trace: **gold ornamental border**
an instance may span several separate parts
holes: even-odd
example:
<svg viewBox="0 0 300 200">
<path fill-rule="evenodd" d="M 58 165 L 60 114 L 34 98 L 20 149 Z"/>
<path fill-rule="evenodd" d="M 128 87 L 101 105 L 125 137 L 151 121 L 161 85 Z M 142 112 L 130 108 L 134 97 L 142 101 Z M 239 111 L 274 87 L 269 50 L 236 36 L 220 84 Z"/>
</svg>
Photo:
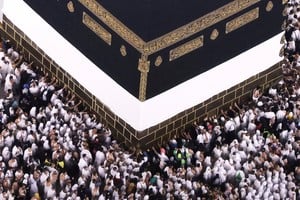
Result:
<svg viewBox="0 0 300 200">
<path fill-rule="evenodd" d="M 114 31 L 122 38 L 139 51 L 142 52 L 145 42 L 125 25 L 115 17 L 107 10 L 104 7 L 94 0 L 77 0 L 83 5 L 102 21 L 104 23 Z"/>
<path fill-rule="evenodd" d="M 111 45 L 112 37 L 112 35 L 104 28 L 89 16 L 87 13 L 83 12 L 82 19 L 83 24 L 84 24 L 98 36 L 109 45 Z"/>
<path fill-rule="evenodd" d="M 169 61 L 171 61 L 176 59 L 197 49 L 203 46 L 203 42 L 204 38 L 203 35 L 201 36 L 196 38 L 177 47 L 173 49 L 169 52 Z"/>
<path fill-rule="evenodd" d="M 217 23 L 247 8 L 261 1 L 262 0 L 235 0 L 195 20 L 172 31 L 148 42 L 146 42 L 114 16 L 100 4 L 94 0 L 77 0 L 89 10 L 96 16 L 104 23 L 108 26 L 122 38 L 140 52 L 144 55 L 150 55 L 172 45 Z"/>
<path fill-rule="evenodd" d="M 249 11 L 246 13 L 226 23 L 226 28 L 225 33 L 227 34 L 237 29 L 238 29 L 243 26 L 259 18 L 259 9 L 258 7 L 254 9 Z"/>
</svg>

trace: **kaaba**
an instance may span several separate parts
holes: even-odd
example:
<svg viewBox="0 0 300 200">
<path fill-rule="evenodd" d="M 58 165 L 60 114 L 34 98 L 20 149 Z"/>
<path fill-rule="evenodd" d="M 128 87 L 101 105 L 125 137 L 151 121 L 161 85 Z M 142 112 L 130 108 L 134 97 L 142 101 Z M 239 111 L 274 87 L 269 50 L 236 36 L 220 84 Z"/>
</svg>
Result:
<svg viewBox="0 0 300 200">
<path fill-rule="evenodd" d="M 133 0 L 129 1 L 119 0 L 85 0 L 71 1 L 57 0 L 53 1 L 45 0 L 26 0 L 24 1 L 58 32 L 103 71 L 136 98 L 142 101 L 152 98 L 194 77 L 211 69 L 281 32 L 284 6 L 282 1 L 250 0 L 213 0 L 199 1 L 165 0 L 161 1 L 155 0 Z"/>
</svg>

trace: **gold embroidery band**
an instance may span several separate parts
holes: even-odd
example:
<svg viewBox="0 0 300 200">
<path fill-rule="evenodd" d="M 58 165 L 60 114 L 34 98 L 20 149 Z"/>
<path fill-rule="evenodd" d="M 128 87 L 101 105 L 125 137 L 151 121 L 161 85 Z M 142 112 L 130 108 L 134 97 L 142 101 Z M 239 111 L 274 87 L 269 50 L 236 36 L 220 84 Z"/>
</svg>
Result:
<svg viewBox="0 0 300 200">
<path fill-rule="evenodd" d="M 140 59 L 139 60 L 138 69 L 140 72 L 140 78 L 139 95 L 139 100 L 141 101 L 145 101 L 146 99 L 146 94 L 147 84 L 148 74 L 150 67 L 150 61 L 146 60 L 149 58 L 145 55 L 142 55 Z"/>
<path fill-rule="evenodd" d="M 261 0 L 236 0 L 230 3 L 229 3 L 224 6 L 219 8 L 214 11 L 207 14 L 181 27 L 147 43 L 144 49 L 144 53 L 149 55 L 167 47 L 176 43 L 186 38 L 207 28 L 233 15 L 251 6 L 260 1 Z"/>
<path fill-rule="evenodd" d="M 259 9 L 258 7 L 254 9 L 232 20 L 226 23 L 226 34 L 231 32 L 253 21 L 258 18 L 259 18 Z"/>
<path fill-rule="evenodd" d="M 235 0 L 187 24 L 164 35 L 146 43 L 137 35 L 121 22 L 102 6 L 94 0 L 77 0 L 94 14 L 114 31 L 122 38 L 130 44 L 140 52 L 145 55 L 150 55 L 160 50 L 170 46 L 217 23 L 245 9 L 255 4 L 262 0 Z"/>
<path fill-rule="evenodd" d="M 197 38 L 187 42 L 181 45 L 180 46 L 173 49 L 169 52 L 169 61 L 171 61 L 176 59 L 197 49 L 203 46 L 203 36 L 199 36 L 201 37 L 197 37 Z"/>
<path fill-rule="evenodd" d="M 139 51 L 142 52 L 142 49 L 145 43 L 143 40 L 116 18 L 108 11 L 102 6 L 97 2 L 94 0 L 79 0 L 79 2 L 83 5 L 99 18 L 102 21 L 114 31 L 122 38 Z"/>
<path fill-rule="evenodd" d="M 82 22 L 91 30 L 104 41 L 109 45 L 111 45 L 111 43 L 112 37 L 110 33 L 106 30 L 99 24 L 94 20 L 87 14 L 84 11 L 83 13 Z"/>
</svg>

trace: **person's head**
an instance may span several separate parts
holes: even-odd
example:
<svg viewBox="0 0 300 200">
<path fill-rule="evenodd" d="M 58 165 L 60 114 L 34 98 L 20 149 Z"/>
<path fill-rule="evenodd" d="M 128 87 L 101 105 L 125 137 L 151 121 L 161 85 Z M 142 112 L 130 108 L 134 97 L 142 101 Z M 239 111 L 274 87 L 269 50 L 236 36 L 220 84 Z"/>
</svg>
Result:
<svg viewBox="0 0 300 200">
<path fill-rule="evenodd" d="M 12 183 L 11 189 L 14 191 L 18 191 L 19 187 L 19 183 L 15 181 L 15 182 Z"/>
</svg>

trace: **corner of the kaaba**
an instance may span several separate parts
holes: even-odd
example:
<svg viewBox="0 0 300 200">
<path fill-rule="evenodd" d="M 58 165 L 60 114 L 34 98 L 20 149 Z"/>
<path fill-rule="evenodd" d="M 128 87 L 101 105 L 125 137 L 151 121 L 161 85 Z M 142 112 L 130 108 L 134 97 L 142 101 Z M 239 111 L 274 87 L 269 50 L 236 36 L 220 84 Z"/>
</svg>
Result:
<svg viewBox="0 0 300 200">
<path fill-rule="evenodd" d="M 27 0 L 22 3 L 26 2 L 58 32 L 74 46 L 77 50 L 63 40 L 59 45 L 54 41 L 46 47 L 67 49 L 61 57 L 60 51 L 53 57 L 49 56 L 46 48 L 41 48 L 40 44 L 44 45 L 48 36 L 31 34 L 37 32 L 27 29 L 32 25 L 23 17 L 14 19 L 14 9 L 3 16 L 3 23 L 0 27 L 1 36 L 9 39 L 24 51 L 24 55 L 46 72 L 56 77 L 59 83 L 66 84 L 67 88 L 82 101 L 82 106 L 96 115 L 98 119 L 111 129 L 114 137 L 127 146 L 138 146 L 143 149 L 160 144 L 185 130 L 195 122 L 210 116 L 216 115 L 221 110 L 225 109 L 234 102 L 245 102 L 249 98 L 253 88 L 261 84 L 263 89 L 282 79 L 282 70 L 275 46 L 274 39 L 280 43 L 278 38 L 284 17 L 282 13 L 285 5 L 280 1 L 238 0 L 224 2 L 208 13 L 197 17 L 194 21 L 183 23 L 177 28 L 146 39 L 130 30 L 115 17 L 98 4 L 96 0 L 61 1 Z M 178 109 L 172 105 L 168 107 L 165 101 L 158 101 L 146 111 L 147 102 L 142 106 L 144 110 L 140 109 L 141 102 L 135 100 L 149 100 L 167 90 L 213 68 L 218 69 L 217 65 L 224 62 L 249 49 L 261 49 L 262 45 L 264 50 L 269 49 L 276 54 L 267 65 L 257 68 L 257 56 L 254 65 L 250 58 L 248 67 L 253 66 L 251 73 L 245 72 L 247 77 L 230 84 L 230 88 L 221 87 L 211 96 L 210 90 L 215 88 L 198 85 L 202 89 L 201 93 L 209 94 L 200 99 L 196 95 L 197 103 Z M 108 89 L 100 86 L 102 79 L 96 79 L 97 85 L 93 85 L 94 78 L 88 80 L 89 72 L 85 73 L 85 68 L 91 70 L 112 86 Z M 116 87 L 115 81 L 138 99 L 132 98 L 128 93 L 119 95 L 115 99 L 109 98 L 117 93 L 111 89 Z M 79 62 L 86 59 L 84 67 L 73 71 L 74 62 Z M 97 66 L 116 81 L 107 80 Z M 61 39 L 61 37 L 53 37 L 51 33 L 55 30 L 49 28 L 49 38 Z M 242 63 L 240 68 L 235 67 L 240 64 L 234 61 L 234 69 L 241 69 L 245 67 Z M 121 110 L 113 110 L 113 100 Z M 180 94 L 176 92 L 181 103 L 186 103 Z M 149 113 L 155 117 L 155 122 L 147 118 Z M 61 65 L 61 60 L 68 60 L 67 65 Z M 188 89 L 184 92 L 198 93 L 197 91 Z M 80 50 L 83 54 L 76 54 L 72 51 Z M 170 111 L 166 107 L 176 109 L 176 113 Z M 272 38 L 270 44 L 268 39 L 276 35 L 276 38 Z M 25 6 L 24 13 L 30 10 Z M 226 81 L 235 77 L 228 76 Z M 17 1 L 8 1 L 13 5 Z M 45 23 L 38 24 L 43 28 Z M 160 111 L 152 114 L 155 109 Z M 167 110 L 167 117 L 163 114 Z M 96 66 L 91 65 L 92 60 Z M 141 84 L 142 77 L 145 82 Z M 99 91 L 105 91 L 99 95 Z M 266 46 L 271 44 L 270 49 Z M 257 72 L 255 76 L 251 75 Z"/>
<path fill-rule="evenodd" d="M 73 9 L 66 6 L 66 2 L 59 1 L 33 0 L 24 0 L 62 35 L 108 75 L 131 94 L 137 98 L 144 100 L 154 97 L 212 68 L 268 39 L 281 31 L 283 4 L 279 1 L 264 1 L 256 0 L 246 1 L 206 2 L 202 9 L 192 9 L 191 14 L 195 19 L 196 24 L 187 17 L 182 19 L 171 9 L 173 4 L 179 6 L 177 1 L 171 5 L 167 2 L 161 3 L 162 13 L 152 17 L 150 12 L 139 20 L 139 17 L 133 15 L 123 16 L 130 11 L 139 14 L 143 8 L 153 8 L 137 2 L 137 11 L 132 8 L 125 8 L 130 4 L 106 1 L 88 1 L 82 0 L 72 2 Z M 141 71 L 139 67 L 139 61 L 144 51 L 145 46 L 154 44 L 159 45 L 164 42 L 164 37 L 160 42 L 160 38 L 173 32 L 176 36 L 176 29 L 186 28 L 190 24 L 200 26 L 195 28 L 200 30 L 181 38 L 167 38 L 176 41 L 150 52 L 146 59 L 150 64 L 149 69 L 145 69 L 147 74 L 147 79 L 141 84 Z M 155 28 L 147 25 L 153 23 L 140 20 L 154 20 L 159 21 L 159 17 L 174 16 L 175 20 L 169 19 L 165 24 L 156 23 Z M 124 20 L 125 27 L 119 27 L 115 24 L 119 19 Z M 106 20 L 105 16 L 111 9 L 114 15 L 110 16 Z M 130 29 L 126 30 L 126 23 L 130 24 Z M 94 5 L 98 5 L 102 10 L 96 9 Z M 214 14 L 218 20 L 212 19 Z"/>
</svg>

